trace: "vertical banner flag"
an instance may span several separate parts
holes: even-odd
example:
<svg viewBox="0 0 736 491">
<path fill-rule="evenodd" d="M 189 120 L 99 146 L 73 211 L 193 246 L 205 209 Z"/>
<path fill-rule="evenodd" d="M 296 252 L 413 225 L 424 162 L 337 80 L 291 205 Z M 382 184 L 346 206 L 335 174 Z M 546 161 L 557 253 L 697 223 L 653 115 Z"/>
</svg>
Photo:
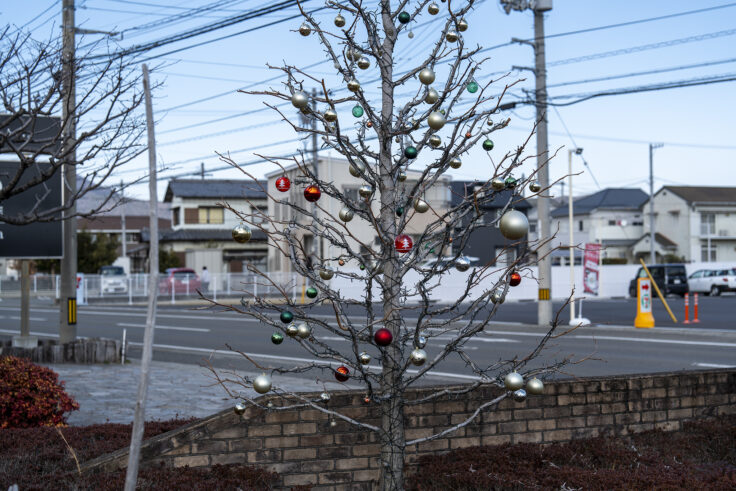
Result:
<svg viewBox="0 0 736 491">
<path fill-rule="evenodd" d="M 599 295 L 599 262 L 601 245 L 597 243 L 586 243 L 585 246 L 583 266 L 583 275 L 584 293 L 589 293 L 595 295 Z"/>
</svg>

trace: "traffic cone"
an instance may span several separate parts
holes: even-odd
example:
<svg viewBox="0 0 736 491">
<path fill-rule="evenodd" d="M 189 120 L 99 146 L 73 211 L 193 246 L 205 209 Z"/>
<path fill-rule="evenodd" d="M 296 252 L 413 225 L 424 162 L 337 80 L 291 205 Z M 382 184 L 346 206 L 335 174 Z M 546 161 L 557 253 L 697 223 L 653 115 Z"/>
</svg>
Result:
<svg viewBox="0 0 736 491">
<path fill-rule="evenodd" d="M 692 322 L 695 323 L 699 323 L 698 314 L 698 293 L 694 293 L 694 317 Z"/>
<path fill-rule="evenodd" d="M 689 294 L 686 293 L 684 297 L 685 313 L 683 324 L 688 324 L 690 323 L 689 316 Z"/>
</svg>

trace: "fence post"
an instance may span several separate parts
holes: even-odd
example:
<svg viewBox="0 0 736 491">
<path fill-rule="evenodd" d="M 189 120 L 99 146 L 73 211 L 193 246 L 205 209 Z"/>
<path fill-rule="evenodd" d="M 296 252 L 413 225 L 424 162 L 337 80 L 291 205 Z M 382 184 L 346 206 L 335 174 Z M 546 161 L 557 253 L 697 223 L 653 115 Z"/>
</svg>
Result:
<svg viewBox="0 0 736 491">
<path fill-rule="evenodd" d="M 175 304 L 175 287 L 174 278 L 172 275 L 171 279 L 170 284 L 171 282 L 171 303 L 174 304 Z"/>
<path fill-rule="evenodd" d="M 255 273 L 253 276 L 253 289 L 254 301 L 257 297 L 257 276 Z"/>
<path fill-rule="evenodd" d="M 34 294 L 37 294 L 37 274 L 34 274 L 33 277 L 33 290 Z"/>
<path fill-rule="evenodd" d="M 128 304 L 131 305 L 132 305 L 132 291 L 133 287 L 132 278 L 129 274 L 128 276 L 128 287 L 129 299 Z"/>
<path fill-rule="evenodd" d="M 217 285 L 218 281 L 217 278 L 217 274 L 213 274 L 212 276 L 213 280 L 213 299 L 216 303 L 217 299 Z"/>
<path fill-rule="evenodd" d="M 59 284 L 59 275 L 54 275 L 55 289 L 55 298 L 58 300 L 60 297 Z"/>
<path fill-rule="evenodd" d="M 146 296 L 147 298 L 148 292 L 148 274 L 143 273 L 144 285 L 144 296 Z"/>
<path fill-rule="evenodd" d="M 230 296 L 231 294 L 231 273 L 230 272 L 226 273 L 227 277 L 226 276 L 227 280 L 226 282 L 227 284 L 227 295 Z"/>
</svg>

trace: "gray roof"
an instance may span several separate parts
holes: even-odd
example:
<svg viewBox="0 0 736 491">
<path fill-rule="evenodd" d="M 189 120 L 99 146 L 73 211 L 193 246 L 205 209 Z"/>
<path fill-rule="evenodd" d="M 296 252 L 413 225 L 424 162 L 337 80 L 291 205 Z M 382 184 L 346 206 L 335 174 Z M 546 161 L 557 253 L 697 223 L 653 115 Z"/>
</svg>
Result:
<svg viewBox="0 0 736 491">
<path fill-rule="evenodd" d="M 121 199 L 121 195 L 111 187 L 107 186 L 101 186 L 86 193 L 76 202 L 77 212 L 84 214 L 89 213 L 101 207 L 102 211 L 95 214 L 99 216 L 120 216 L 124 213 L 127 216 L 148 216 L 149 212 L 149 201 L 126 198 Z M 168 218 L 170 213 L 170 205 L 165 203 L 158 203 L 158 213 L 160 218 Z M 82 181 L 78 178 L 78 187 Z"/>
<path fill-rule="evenodd" d="M 718 187 L 696 186 L 664 186 L 658 193 L 664 190 L 668 190 L 679 196 L 690 203 L 697 202 L 724 203 L 731 203 L 736 204 L 736 187 Z"/>
<path fill-rule="evenodd" d="M 573 211 L 574 215 L 579 215 L 588 214 L 597 209 L 616 210 L 638 210 L 644 202 L 648 200 L 648 195 L 638 188 L 607 188 L 590 195 L 573 199 Z M 555 208 L 551 213 L 551 217 L 563 217 L 568 215 L 568 206 Z"/>
<path fill-rule="evenodd" d="M 169 229 L 159 230 L 159 240 L 162 242 L 189 242 L 210 241 L 233 242 L 231 230 L 215 229 L 181 229 L 175 230 Z M 252 241 L 263 241 L 267 239 L 265 233 L 257 229 L 252 229 Z M 150 238 L 149 228 L 141 229 L 141 242 L 148 242 Z"/>
<path fill-rule="evenodd" d="M 185 198 L 204 198 L 217 199 L 240 198 L 266 198 L 267 181 L 239 180 L 211 179 L 174 179 L 169 181 L 164 199 L 165 202 L 171 202 L 174 196 Z"/>
<path fill-rule="evenodd" d="M 471 194 L 474 184 L 479 186 L 485 183 L 478 181 L 453 181 L 450 183 L 451 195 L 451 204 L 453 207 L 459 205 L 464 200 L 467 195 Z M 511 190 L 503 190 L 495 193 L 492 200 L 483 204 L 483 208 L 499 208 L 505 206 L 511 197 Z M 517 195 L 514 199 L 513 208 L 518 209 L 528 209 L 532 206 L 523 198 Z"/>
</svg>

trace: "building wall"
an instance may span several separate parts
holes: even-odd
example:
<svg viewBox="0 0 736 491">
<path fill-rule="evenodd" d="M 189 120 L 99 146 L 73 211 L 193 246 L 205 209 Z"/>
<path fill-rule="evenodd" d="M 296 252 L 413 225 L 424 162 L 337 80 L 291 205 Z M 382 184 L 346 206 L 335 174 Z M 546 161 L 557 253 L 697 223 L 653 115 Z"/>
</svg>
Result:
<svg viewBox="0 0 736 491">
<path fill-rule="evenodd" d="M 184 198 L 177 196 L 173 196 L 171 201 L 172 215 L 171 219 L 172 227 L 175 230 L 190 228 L 205 229 L 225 229 L 230 230 L 241 221 L 238 215 L 227 209 L 223 210 L 223 223 L 215 223 L 211 224 L 203 223 L 186 223 L 186 210 L 198 210 L 202 207 L 223 208 L 217 204 L 223 201 L 219 199 L 200 199 Z M 244 199 L 229 199 L 225 202 L 240 213 L 247 215 L 252 213 L 252 208 L 251 203 Z M 251 200 L 253 205 L 266 207 L 265 199 Z M 173 216 L 178 213 L 178 220 Z"/>
<path fill-rule="evenodd" d="M 674 193 L 665 189 L 654 195 L 655 231 L 662 234 L 677 244 L 677 248 L 674 254 L 684 257 L 686 261 L 700 260 L 700 257 L 693 257 L 691 238 L 693 222 L 692 212 L 686 201 Z M 649 233 L 649 201 L 642 205 L 642 214 L 644 218 L 644 230 Z"/>
</svg>

